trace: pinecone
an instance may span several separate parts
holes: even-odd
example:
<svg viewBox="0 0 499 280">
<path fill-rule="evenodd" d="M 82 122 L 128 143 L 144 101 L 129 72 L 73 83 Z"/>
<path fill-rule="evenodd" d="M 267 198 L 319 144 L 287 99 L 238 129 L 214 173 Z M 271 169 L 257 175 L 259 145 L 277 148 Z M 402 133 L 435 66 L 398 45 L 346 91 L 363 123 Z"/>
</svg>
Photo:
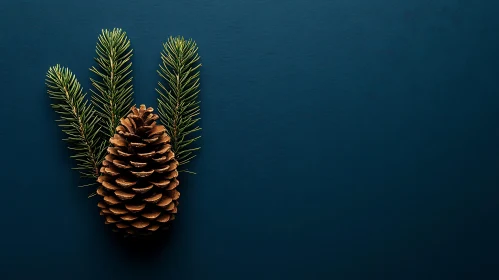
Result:
<svg viewBox="0 0 499 280">
<path fill-rule="evenodd" d="M 114 136 L 110 140 L 110 147 L 100 170 L 102 174 L 97 180 L 101 185 L 97 190 L 97 194 L 103 198 L 98 204 L 100 214 L 104 216 L 106 224 L 113 224 L 114 231 L 129 235 L 138 236 L 149 235 L 156 231 L 167 228 L 170 221 L 174 220 L 180 194 L 175 188 L 179 185 L 177 168 L 178 164 L 170 145 L 170 139 L 163 125 L 157 125 L 155 121 L 160 117 L 152 113 L 154 109 L 141 105 L 139 110 L 134 105 L 127 117 L 122 118 Z"/>
</svg>

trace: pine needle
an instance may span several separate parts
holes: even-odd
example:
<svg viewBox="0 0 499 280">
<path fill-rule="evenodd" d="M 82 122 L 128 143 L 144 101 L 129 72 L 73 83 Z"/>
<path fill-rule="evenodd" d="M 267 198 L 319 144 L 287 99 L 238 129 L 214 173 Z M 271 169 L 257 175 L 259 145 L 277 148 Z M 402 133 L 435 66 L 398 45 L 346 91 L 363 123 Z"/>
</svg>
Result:
<svg viewBox="0 0 499 280">
<path fill-rule="evenodd" d="M 192 39 L 186 40 L 182 37 L 178 36 L 176 37 L 171 37 L 163 45 L 163 50 L 161 54 L 162 64 L 159 65 L 158 73 L 161 79 L 156 90 L 159 94 L 158 103 L 158 111 L 161 122 L 165 125 L 167 132 L 171 137 L 172 147 L 180 166 L 189 163 L 191 159 L 195 157 L 195 152 L 201 148 L 193 146 L 194 142 L 201 137 L 194 134 L 201 129 L 198 125 L 200 109 L 198 97 L 200 92 L 199 87 L 199 80 L 201 63 L 199 63 L 198 47 Z"/>
<path fill-rule="evenodd" d="M 57 65 L 49 68 L 46 77 L 47 90 L 49 97 L 54 101 L 51 106 L 59 116 L 58 122 L 63 131 L 68 137 L 64 139 L 68 144 L 68 148 L 75 152 L 71 157 L 75 159 L 77 163 L 77 167 L 73 168 L 79 171 L 82 177 L 95 178 L 99 176 L 99 168 L 104 156 L 105 149 L 98 139 L 99 129 L 99 118 L 92 107 L 86 99 L 80 84 L 73 73 L 67 68 Z"/>
<path fill-rule="evenodd" d="M 92 94 L 92 102 L 101 117 L 101 125 L 104 127 L 103 132 L 107 144 L 107 140 L 114 135 L 116 127 L 118 126 L 121 118 L 124 117 L 130 108 L 133 101 L 132 69 L 131 68 L 132 64 L 131 59 L 133 50 L 130 47 L 130 41 L 124 31 L 116 28 L 112 30 L 103 30 L 99 36 L 96 48 L 97 57 L 93 58 L 98 65 L 90 68 L 90 71 L 97 75 L 98 79 L 90 79 L 95 90 L 91 90 Z"/>
</svg>

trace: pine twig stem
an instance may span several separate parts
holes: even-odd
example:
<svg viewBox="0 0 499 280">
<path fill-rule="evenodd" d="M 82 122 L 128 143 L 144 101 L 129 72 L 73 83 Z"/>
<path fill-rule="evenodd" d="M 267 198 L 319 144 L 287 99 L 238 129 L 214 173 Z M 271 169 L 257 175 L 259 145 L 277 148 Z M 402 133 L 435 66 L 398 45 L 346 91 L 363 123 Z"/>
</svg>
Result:
<svg viewBox="0 0 499 280">
<path fill-rule="evenodd" d="M 158 101 L 158 110 L 161 122 L 165 125 L 168 134 L 171 136 L 172 148 L 180 165 L 186 164 L 197 155 L 193 153 L 199 149 L 199 147 L 190 147 L 194 142 L 200 138 L 200 136 L 191 135 L 201 129 L 197 124 L 200 119 L 198 116 L 200 112 L 198 96 L 200 92 L 199 87 L 199 80 L 201 63 L 199 63 L 200 58 L 197 52 L 198 48 L 196 44 L 192 39 L 186 40 L 182 37 L 170 37 L 167 42 L 163 44 L 163 50 L 161 54 L 161 58 L 162 62 L 159 67 L 158 73 L 161 79 L 156 90 L 159 94 Z"/>
<path fill-rule="evenodd" d="M 67 68 L 57 65 L 49 68 L 47 75 L 46 82 L 48 95 L 54 102 L 50 105 L 59 116 L 60 126 L 67 136 L 64 140 L 68 142 L 68 148 L 74 151 L 75 154 L 70 157 L 77 159 L 77 166 L 73 169 L 78 169 L 83 177 L 91 177 L 95 178 L 99 176 L 99 168 L 103 152 L 96 136 L 99 132 L 99 126 L 97 124 L 99 120 L 92 107 L 85 98 L 80 84 L 73 73 Z"/>
</svg>

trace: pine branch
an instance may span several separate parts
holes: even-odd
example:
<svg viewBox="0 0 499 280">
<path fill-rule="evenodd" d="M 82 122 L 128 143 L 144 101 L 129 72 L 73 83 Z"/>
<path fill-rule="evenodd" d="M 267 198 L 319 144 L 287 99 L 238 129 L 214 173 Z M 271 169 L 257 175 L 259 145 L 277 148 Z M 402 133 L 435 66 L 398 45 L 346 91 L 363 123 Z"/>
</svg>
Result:
<svg viewBox="0 0 499 280">
<path fill-rule="evenodd" d="M 97 57 L 93 59 L 99 64 L 90 68 L 91 72 L 95 73 L 99 77 L 96 79 L 90 79 L 95 90 L 91 90 L 92 94 L 92 102 L 101 117 L 101 125 L 104 127 L 103 132 L 107 144 L 108 139 L 114 135 L 116 127 L 118 126 L 121 118 L 125 116 L 131 106 L 133 99 L 132 71 L 131 68 L 132 64 L 131 59 L 133 50 L 130 47 L 130 41 L 127 37 L 125 32 L 120 29 L 113 29 L 113 31 L 105 30 L 99 35 L 96 50 Z"/>
<path fill-rule="evenodd" d="M 81 86 L 73 73 L 67 68 L 57 65 L 49 68 L 46 77 L 46 82 L 48 95 L 54 101 L 51 105 L 55 112 L 59 114 L 59 125 L 67 136 L 64 140 L 68 142 L 68 148 L 75 152 L 71 157 L 75 159 L 77 163 L 77 167 L 72 169 L 79 170 L 82 177 L 86 177 L 95 178 L 99 176 L 99 167 L 105 154 L 105 148 L 100 142 L 98 138 L 99 130 L 99 118 L 92 107 L 85 98 L 86 94 L 83 93 Z"/>
<path fill-rule="evenodd" d="M 161 54 L 162 63 L 158 72 L 161 79 L 156 90 L 159 94 L 158 103 L 158 111 L 161 122 L 165 125 L 167 132 L 171 138 L 172 148 L 180 165 L 186 164 L 197 155 L 194 153 L 201 148 L 193 145 L 193 143 L 201 137 L 194 134 L 201 129 L 196 123 L 201 119 L 199 118 L 200 108 L 198 99 L 199 91 L 199 80 L 201 63 L 199 63 L 198 47 L 192 39 L 186 40 L 182 37 L 170 37 L 167 42 L 163 44 L 163 50 Z"/>
</svg>

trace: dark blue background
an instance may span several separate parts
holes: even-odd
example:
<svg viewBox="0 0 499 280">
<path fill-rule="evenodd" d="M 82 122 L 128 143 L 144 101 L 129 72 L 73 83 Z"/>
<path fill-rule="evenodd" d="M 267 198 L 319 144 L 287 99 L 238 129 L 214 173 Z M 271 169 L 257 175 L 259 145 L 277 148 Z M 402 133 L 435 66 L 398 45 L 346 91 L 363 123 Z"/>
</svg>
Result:
<svg viewBox="0 0 499 280">
<path fill-rule="evenodd" d="M 182 1 L 160 0 L 2 1 L 0 5 L 0 73 L 2 110 L 0 220 L 0 279 L 34 279 L 45 275 L 61 279 L 491 279 L 499 279 L 499 22 L 497 1 L 421 0 L 282 0 L 242 0 Z M 122 27 L 129 34 L 134 50 L 135 101 L 156 107 L 156 72 L 162 43 L 171 35 L 182 35 L 197 40 L 202 58 L 202 152 L 192 167 L 199 174 L 183 181 L 180 214 L 171 234 L 154 248 L 119 241 L 109 233 L 97 211 L 95 199 L 86 199 L 89 190 L 77 188 L 78 178 L 70 169 L 71 164 L 45 90 L 44 80 L 47 67 L 59 63 L 71 68 L 87 90 L 96 40 L 102 28 Z"/>
</svg>

